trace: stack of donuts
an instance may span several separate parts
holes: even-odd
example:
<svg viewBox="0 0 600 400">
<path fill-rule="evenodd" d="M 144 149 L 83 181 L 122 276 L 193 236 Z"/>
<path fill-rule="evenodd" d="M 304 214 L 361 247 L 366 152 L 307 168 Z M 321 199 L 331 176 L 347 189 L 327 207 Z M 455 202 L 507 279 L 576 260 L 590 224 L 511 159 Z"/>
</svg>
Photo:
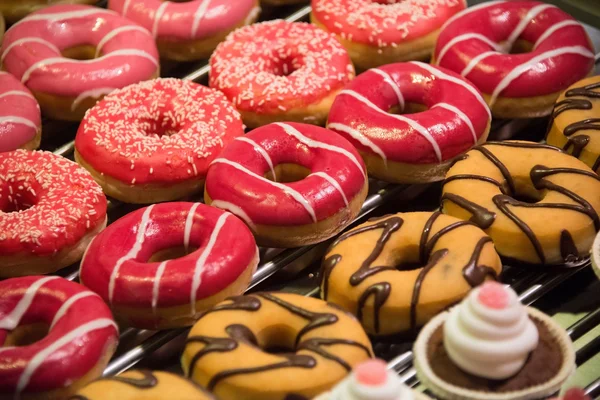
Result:
<svg viewBox="0 0 600 400">
<path fill-rule="evenodd" d="M 138 398 L 143 392 L 160 399 L 176 388 L 181 398 L 289 400 L 313 398 L 346 378 L 355 366 L 374 356 L 371 339 L 414 337 L 426 323 L 488 281 L 502 281 L 502 261 L 511 260 L 523 267 L 584 265 L 600 225 L 600 142 L 593 137 L 600 126 L 600 80 L 592 75 L 595 51 L 582 25 L 557 7 L 533 1 L 496 1 L 468 8 L 463 0 L 312 0 L 311 23 L 277 20 L 255 23 L 265 8 L 298 2 L 277 0 L 194 0 L 189 2 L 110 0 L 104 9 L 84 0 L 80 4 L 2 3 L 0 23 L 0 289 L 0 398 L 57 399 Z M 180 360 L 186 379 L 169 373 L 137 370 L 100 378 L 117 346 L 119 327 L 155 330 L 192 327 Z M 295 248 L 325 243 L 320 275 L 320 300 L 282 292 L 244 293 L 254 284 L 262 247 Z M 437 211 L 400 213 L 364 220 L 365 203 L 374 179 L 394 184 L 443 183 Z M 550 117 L 547 144 L 517 140 L 487 142 L 494 118 L 527 118 Z M 47 151 L 58 133 L 42 133 L 42 119 L 78 123 L 70 159 Z M 204 60 L 210 68 L 208 86 L 165 75 L 174 62 Z M 57 276 L 72 265 L 78 266 L 77 283 Z M 116 219 L 110 211 L 123 203 L 132 211 Z"/>
</svg>

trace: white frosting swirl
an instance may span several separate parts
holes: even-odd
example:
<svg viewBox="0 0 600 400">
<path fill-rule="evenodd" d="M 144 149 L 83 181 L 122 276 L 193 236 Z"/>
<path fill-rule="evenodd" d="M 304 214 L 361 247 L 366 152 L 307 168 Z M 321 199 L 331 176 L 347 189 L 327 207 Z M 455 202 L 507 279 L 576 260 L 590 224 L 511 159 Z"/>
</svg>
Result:
<svg viewBox="0 0 600 400">
<path fill-rule="evenodd" d="M 444 346 L 451 360 L 459 367 L 465 371 L 477 376 L 492 379 L 505 379 L 517 373 L 523 366 L 530 352 L 537 347 L 539 337 L 537 328 L 529 317 L 526 309 L 520 302 L 515 292 L 506 286 L 507 304 L 502 308 L 492 308 L 482 303 L 479 299 L 480 288 L 474 289 L 462 303 L 452 309 L 444 325 Z"/>
</svg>

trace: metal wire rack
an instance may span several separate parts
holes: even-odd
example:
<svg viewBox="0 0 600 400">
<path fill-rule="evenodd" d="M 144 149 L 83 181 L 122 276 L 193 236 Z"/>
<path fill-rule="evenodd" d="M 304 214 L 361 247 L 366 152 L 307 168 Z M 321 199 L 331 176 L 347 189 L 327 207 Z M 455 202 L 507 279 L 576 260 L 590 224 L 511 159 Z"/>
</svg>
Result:
<svg viewBox="0 0 600 400">
<path fill-rule="evenodd" d="M 125 371 L 151 355 L 160 348 L 181 339 L 189 329 L 179 329 L 163 331 L 150 331 L 127 328 L 120 333 L 121 346 L 104 371 L 104 375 L 113 375 Z M 250 291 L 259 287 L 264 288 L 275 282 L 273 276 L 289 268 L 302 271 L 303 277 L 308 274 L 307 267 L 313 264 L 323 253 L 327 243 L 288 250 L 261 248 L 261 261 L 248 289 Z M 523 303 L 529 305 L 543 298 L 560 285 L 589 269 L 589 262 L 584 265 L 567 270 L 542 272 L 505 266 L 504 279 L 518 292 Z M 393 200 L 394 205 L 417 198 L 427 187 L 423 185 L 393 185 L 370 180 L 370 193 L 362 208 L 357 221 L 363 220 L 370 214 L 390 206 Z M 50 136 L 42 141 L 42 148 L 72 159 L 74 148 L 73 138 L 78 124 L 44 120 L 44 134 Z M 163 75 L 180 77 L 200 83 L 206 83 L 210 67 L 204 63 L 199 65 L 163 65 Z M 409 350 L 392 357 L 387 367 L 397 372 L 405 383 L 415 388 L 419 383 L 412 365 L 413 353 Z M 568 328 L 568 333 L 574 341 L 578 339 L 600 324 L 600 308 L 592 311 Z M 537 121 L 493 121 L 492 134 L 496 139 L 502 139 L 528 127 L 535 126 Z M 278 10 L 266 10 L 267 19 L 284 16 L 287 21 L 305 21 L 312 10 L 309 6 L 283 7 Z M 600 352 L 600 337 L 596 337 L 577 351 L 577 361 L 578 365 Z M 132 206 L 109 199 L 109 222 L 114 220 L 125 213 L 133 210 Z M 308 296 L 317 296 L 319 292 L 317 280 L 313 279 L 307 287 L 293 290 Z M 593 398 L 600 397 L 600 371 L 598 371 L 598 378 L 584 389 Z M 78 264 L 61 271 L 59 274 L 70 280 L 78 280 Z M 600 31 L 590 28 L 590 33 L 600 44 Z M 102 0 L 99 5 L 104 6 L 106 2 Z M 393 211 L 402 211 L 398 206 Z"/>
</svg>

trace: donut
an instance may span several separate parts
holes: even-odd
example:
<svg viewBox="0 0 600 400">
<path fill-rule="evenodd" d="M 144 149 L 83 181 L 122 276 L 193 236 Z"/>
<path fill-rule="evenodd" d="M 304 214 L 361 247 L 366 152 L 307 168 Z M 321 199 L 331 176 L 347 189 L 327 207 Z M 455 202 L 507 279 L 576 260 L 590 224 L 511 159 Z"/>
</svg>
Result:
<svg viewBox="0 0 600 400">
<path fill-rule="evenodd" d="M 279 121 L 311 123 L 317 125 L 323 125 L 335 96 L 354 76 L 354 70 L 348 54 L 335 37 L 308 23 L 294 23 L 280 20 L 256 24 L 236 30 L 231 34 L 217 47 L 210 60 L 210 86 L 223 92 L 240 112 L 246 125 L 253 128 Z"/>
<path fill-rule="evenodd" d="M 159 371 L 137 370 L 131 370 L 117 376 L 105 377 L 94 381 L 78 392 L 69 400 L 101 400 L 108 399 L 131 400 L 158 399 L 164 399 L 172 397 L 176 393 L 176 400 L 214 400 L 214 397 L 199 386 L 188 380 L 171 373 Z"/>
<path fill-rule="evenodd" d="M 312 125 L 293 123 L 275 123 L 257 129 L 231 143 L 212 164 L 207 175 L 204 197 L 206 203 L 232 212 L 245 221 L 256 237 L 259 245 L 274 247 L 297 247 L 324 241 L 339 232 L 357 216 L 368 192 L 368 182 L 364 165 L 359 155 L 349 142 L 333 132 Z"/>
<path fill-rule="evenodd" d="M 548 144 L 563 148 L 563 149 L 584 162 L 597 173 L 600 167 L 600 141 L 596 136 L 595 131 L 600 131 L 600 76 L 594 76 L 578 82 L 568 88 L 558 99 L 553 111 L 546 140 Z"/>
<path fill-rule="evenodd" d="M 436 44 L 432 63 L 455 71 L 471 81 L 484 95 L 496 118 L 530 118 L 548 115 L 560 93 L 570 85 L 591 73 L 594 67 L 594 52 L 592 43 L 581 24 L 554 5 L 533 1 L 492 1 L 469 8 L 451 18 L 443 27 Z"/>
<path fill-rule="evenodd" d="M 356 147 L 366 163 L 370 175 L 386 181 L 400 183 L 420 183 L 442 180 L 454 157 L 464 152 L 477 143 L 485 142 L 489 132 L 491 120 L 490 111 L 480 93 L 474 86 L 451 71 L 418 62 L 392 64 L 369 70 L 360 75 L 338 94 L 332 106 L 327 127 L 346 138 Z"/>
<path fill-rule="evenodd" d="M 373 219 L 341 235 L 329 248 L 322 264 L 321 296 L 325 300 L 336 304 L 355 315 L 369 334 L 381 336 L 403 333 L 413 333 L 435 315 L 464 297 L 471 289 L 489 278 L 495 279 L 501 273 L 502 265 L 490 237 L 474 224 L 435 212 L 412 212 L 395 214 Z"/>
<path fill-rule="evenodd" d="M 220 92 L 188 81 L 169 78 L 142 82 L 115 91 L 107 96 L 88 112 L 79 127 L 75 141 L 75 160 L 88 170 L 108 195 L 125 202 L 143 204 L 175 200 L 202 190 L 209 163 L 215 159 L 225 145 L 244 133 L 243 125 L 239 114 Z"/>
<path fill-rule="evenodd" d="M 51 273 L 79 261 L 92 238 L 106 226 L 106 216 L 107 202 L 100 188 L 86 171 L 73 162 L 49 152 L 18 150 L 0 153 L 0 278 Z"/>
<path fill-rule="evenodd" d="M 258 0 L 239 0 L 233 3 L 227 0 L 194 0 L 180 3 L 176 2 L 156 0 L 109 0 L 108 8 L 137 23 L 146 28 L 156 40 L 161 57 L 178 61 L 190 61 L 208 58 L 219 42 L 235 29 L 255 22 L 260 12 Z"/>
<path fill-rule="evenodd" d="M 41 118 L 39 105 L 29 90 L 10 74 L 0 71 L 0 152 L 11 151 L 20 148 L 31 150 L 38 149 L 41 139 Z"/>
<path fill-rule="evenodd" d="M 13 24 L 31 13 L 55 4 L 65 3 L 65 0 L 28 0 L 24 1 L 4 0 L 0 3 L 0 14 L 3 14 L 5 19 L 9 24 Z M 68 3 L 73 4 L 83 4 L 94 5 L 98 0 L 68 0 Z"/>
<path fill-rule="evenodd" d="M 0 281 L 0 366 L 0 399 L 62 399 L 66 398 L 88 383 L 101 375 L 116 347 L 118 339 L 118 329 L 108 308 L 100 298 L 82 286 L 59 277 L 27 276 Z"/>
<path fill-rule="evenodd" d="M 83 5 L 56 5 L 45 8 L 30 15 L 12 26 L 6 33 L 0 52 L 0 58 L 3 69 L 14 75 L 29 88 L 38 101 L 45 116 L 57 119 L 79 121 L 87 110 L 101 97 L 115 89 L 159 76 L 158 53 L 153 38 L 147 30 L 109 10 Z"/>
<path fill-rule="evenodd" d="M 385 0 L 381 1 L 365 0 L 312 0 L 311 21 L 320 28 L 335 34 L 349 53 L 355 66 L 360 70 L 364 70 L 395 62 L 415 60 L 428 61 L 432 53 L 441 27 L 449 18 L 466 8 L 466 0 Z"/>
<path fill-rule="evenodd" d="M 489 234 L 501 255 L 523 263 L 552 265 L 561 264 L 572 265 L 588 255 L 595 236 L 600 227 L 598 212 L 600 208 L 600 178 L 584 163 L 553 146 L 523 141 L 508 141 L 504 142 L 490 142 L 472 149 L 449 170 L 444 182 L 442 198 L 442 212 L 475 223 Z"/>
<path fill-rule="evenodd" d="M 182 357 L 182 364 L 185 374 L 221 399 L 261 400 L 308 399 L 330 389 L 348 374 L 354 366 L 373 356 L 370 341 L 358 322 L 351 316 L 332 304 L 316 299 L 288 293 L 261 293 L 253 295 L 233 297 L 207 311 L 190 331 Z"/>
<path fill-rule="evenodd" d="M 82 261 L 80 271 L 80 281 L 103 298 L 111 307 L 116 319 L 132 326 L 151 329 L 164 329 L 192 325 L 202 311 L 230 296 L 244 293 L 258 264 L 258 250 L 252 234 L 242 221 L 227 212 L 198 203 L 174 202 L 153 205 L 130 213 L 111 224 L 91 242 Z"/>
</svg>

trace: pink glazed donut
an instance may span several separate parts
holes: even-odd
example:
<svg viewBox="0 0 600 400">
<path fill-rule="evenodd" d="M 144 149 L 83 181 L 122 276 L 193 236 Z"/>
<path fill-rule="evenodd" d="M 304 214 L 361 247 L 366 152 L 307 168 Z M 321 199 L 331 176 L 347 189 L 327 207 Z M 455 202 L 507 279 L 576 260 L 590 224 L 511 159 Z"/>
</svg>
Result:
<svg viewBox="0 0 600 400">
<path fill-rule="evenodd" d="M 38 149 L 41 138 L 41 118 L 39 105 L 29 90 L 10 74 L 0 71 L 0 152 L 4 152 L 14 150 L 20 148 L 31 150 Z"/>
<path fill-rule="evenodd" d="M 495 1 L 469 8 L 449 20 L 443 28 L 436 45 L 433 63 L 457 72 L 474 83 L 484 95 L 496 118 L 529 118 L 549 115 L 560 93 L 572 84 L 590 74 L 594 67 L 594 48 L 582 25 L 572 17 L 555 6 L 534 1 Z M 512 51 L 519 54 L 508 54 Z"/>
<path fill-rule="evenodd" d="M 257 129 L 231 143 L 212 164 L 208 173 L 205 188 L 205 199 L 206 203 L 232 212 L 245 221 L 255 235 L 260 245 L 275 247 L 297 247 L 324 241 L 344 229 L 358 214 L 367 194 L 368 184 L 364 165 L 359 155 L 349 142 L 331 131 L 310 125 L 295 123 L 275 123 Z"/>
<path fill-rule="evenodd" d="M 157 49 L 152 37 L 148 31 L 111 11 L 95 7 L 80 5 L 56 5 L 45 8 L 30 15 L 12 26 L 6 33 L 0 53 L 3 69 L 11 73 L 30 89 L 38 101 L 44 114 L 52 118 L 77 121 L 81 119 L 87 109 L 94 105 L 97 99 L 117 88 L 158 76 L 159 70 Z"/>
<path fill-rule="evenodd" d="M 480 93 L 472 84 L 453 72 L 419 62 L 392 64 L 369 70 L 360 75 L 339 94 L 332 106 L 327 127 L 342 135 L 356 146 L 366 162 L 370 175 L 386 181 L 400 183 L 419 183 L 443 180 L 446 170 L 454 158 L 474 145 L 485 141 L 489 132 L 491 120 L 490 111 Z M 405 115 L 394 112 L 409 113 Z"/>
<path fill-rule="evenodd" d="M 156 40 L 160 55 L 165 58 L 180 61 L 189 61 L 208 58 L 217 45 L 225 38 L 227 34 L 235 29 L 255 22 L 260 12 L 258 0 L 195 0 L 184 2 L 176 2 L 156 0 L 109 0 L 108 7 L 126 17 L 148 29 Z"/>
<path fill-rule="evenodd" d="M 116 347 L 118 339 L 118 329 L 108 308 L 101 298 L 81 285 L 55 276 L 28 276 L 0 281 L 0 399 L 65 399 L 94 379 L 100 377 Z"/>
<path fill-rule="evenodd" d="M 198 203 L 173 202 L 154 205 L 131 213 L 113 223 L 91 243 L 82 262 L 80 274 L 81 282 L 97 293 L 110 305 L 117 319 L 139 328 L 164 329 L 192 325 L 202 312 L 230 296 L 239 295 L 246 290 L 258 263 L 258 249 L 251 233 L 243 222 L 230 213 Z"/>
</svg>

